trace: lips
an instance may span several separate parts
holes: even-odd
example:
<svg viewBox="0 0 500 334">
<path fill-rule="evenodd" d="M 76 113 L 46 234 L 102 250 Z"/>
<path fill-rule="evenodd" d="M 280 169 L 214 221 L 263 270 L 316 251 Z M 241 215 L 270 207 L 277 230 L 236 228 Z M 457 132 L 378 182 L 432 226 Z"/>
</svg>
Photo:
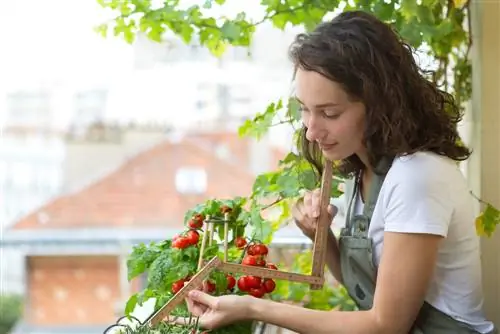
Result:
<svg viewBox="0 0 500 334">
<path fill-rule="evenodd" d="M 331 149 L 337 145 L 338 144 L 319 144 L 320 149 L 323 150 L 327 150 Z"/>
</svg>

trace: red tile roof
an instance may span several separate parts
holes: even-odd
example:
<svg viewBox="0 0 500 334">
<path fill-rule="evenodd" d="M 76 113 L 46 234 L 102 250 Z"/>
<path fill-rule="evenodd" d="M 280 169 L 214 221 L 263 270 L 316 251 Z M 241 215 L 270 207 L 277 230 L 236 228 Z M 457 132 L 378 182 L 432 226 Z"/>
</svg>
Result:
<svg viewBox="0 0 500 334">
<path fill-rule="evenodd" d="M 165 142 L 136 156 L 123 165 L 118 170 L 80 191 L 70 195 L 61 196 L 17 222 L 13 230 L 32 229 L 104 228 L 156 227 L 175 228 L 182 226 L 184 214 L 187 210 L 209 198 L 223 198 L 249 195 L 255 177 L 245 170 L 245 161 L 230 162 L 217 157 L 211 149 L 201 146 L 197 139 L 189 138 L 176 143 Z M 206 193 L 199 195 L 184 195 L 176 192 L 175 181 L 176 170 L 182 167 L 203 167 L 207 174 L 207 186 Z M 232 152 L 238 153 L 242 161 L 242 152 L 247 152 L 245 140 L 229 136 L 205 136 L 210 143 L 219 140 L 228 144 Z M 273 166 L 285 153 L 274 150 Z"/>
</svg>

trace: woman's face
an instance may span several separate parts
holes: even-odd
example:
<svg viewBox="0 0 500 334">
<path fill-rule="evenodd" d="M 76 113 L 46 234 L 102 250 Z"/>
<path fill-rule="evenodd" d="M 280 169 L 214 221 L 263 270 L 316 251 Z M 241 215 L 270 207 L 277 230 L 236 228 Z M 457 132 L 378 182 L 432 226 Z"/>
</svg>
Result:
<svg viewBox="0 0 500 334">
<path fill-rule="evenodd" d="M 354 154 L 358 154 L 363 161 L 365 149 L 362 144 L 365 125 L 365 107 L 363 103 L 350 101 L 347 94 L 338 83 L 332 81 L 313 71 L 306 71 L 299 68 L 296 74 L 296 97 L 302 108 L 302 121 L 307 128 L 306 137 L 311 142 L 317 141 L 324 156 L 332 161 L 345 159 Z"/>
</svg>

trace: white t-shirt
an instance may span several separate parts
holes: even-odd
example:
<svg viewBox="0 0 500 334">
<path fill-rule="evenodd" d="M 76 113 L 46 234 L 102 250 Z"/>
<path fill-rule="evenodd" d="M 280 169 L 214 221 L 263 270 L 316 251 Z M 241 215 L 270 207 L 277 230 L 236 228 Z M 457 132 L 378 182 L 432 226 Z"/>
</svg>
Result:
<svg viewBox="0 0 500 334">
<path fill-rule="evenodd" d="M 383 183 L 373 214 L 368 234 L 374 241 L 374 263 L 378 268 L 382 251 L 384 231 L 410 233 L 425 233 L 441 235 L 445 237 L 439 249 L 435 271 L 425 300 L 438 309 L 458 320 L 468 323 L 481 333 L 487 333 L 493 329 L 493 324 L 486 320 L 483 310 L 483 295 L 481 277 L 480 246 L 474 223 L 475 219 L 472 197 L 465 179 L 459 168 L 453 160 L 430 153 L 419 152 L 415 154 L 395 159 Z M 334 229 L 344 224 L 348 194 L 346 190 L 346 194 L 331 201 L 339 210 L 334 222 Z M 363 204 L 358 192 L 355 213 L 362 213 Z"/>
</svg>

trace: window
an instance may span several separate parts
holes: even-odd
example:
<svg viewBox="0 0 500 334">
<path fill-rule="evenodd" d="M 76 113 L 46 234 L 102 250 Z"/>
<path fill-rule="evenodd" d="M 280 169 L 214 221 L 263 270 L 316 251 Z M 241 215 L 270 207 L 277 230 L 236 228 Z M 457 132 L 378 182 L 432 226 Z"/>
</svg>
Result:
<svg viewBox="0 0 500 334">
<path fill-rule="evenodd" d="M 187 195 L 202 194 L 206 192 L 207 188 L 207 174 L 204 168 L 197 167 L 183 167 L 178 170 L 175 176 L 175 183 L 176 189 L 179 193 Z"/>
<path fill-rule="evenodd" d="M 7 95 L 7 108 L 8 112 L 7 119 L 7 124 L 11 126 L 47 126 L 50 121 L 50 96 L 48 92 L 42 91 L 21 91 L 13 93 Z"/>
</svg>

